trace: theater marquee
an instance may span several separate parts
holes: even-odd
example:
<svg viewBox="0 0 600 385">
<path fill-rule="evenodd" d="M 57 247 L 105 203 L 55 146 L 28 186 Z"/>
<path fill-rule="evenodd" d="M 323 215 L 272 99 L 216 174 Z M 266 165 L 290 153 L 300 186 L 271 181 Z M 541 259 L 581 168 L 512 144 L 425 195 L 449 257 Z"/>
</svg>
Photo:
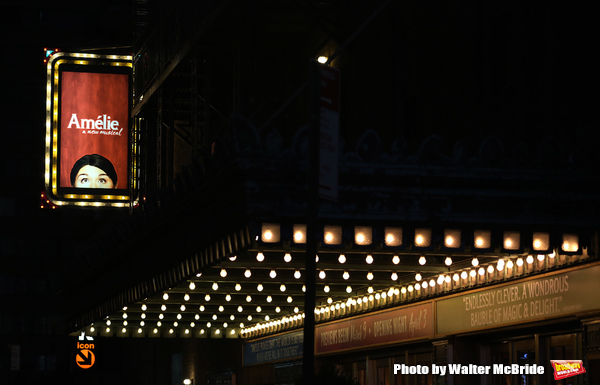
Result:
<svg viewBox="0 0 600 385">
<path fill-rule="evenodd" d="M 134 199 L 136 168 L 136 132 L 131 127 L 129 116 L 131 101 L 131 78 L 132 64 L 130 56 L 85 54 L 56 52 L 49 59 L 47 65 L 46 144 L 45 175 L 46 196 L 56 205 L 127 207 Z"/>
</svg>

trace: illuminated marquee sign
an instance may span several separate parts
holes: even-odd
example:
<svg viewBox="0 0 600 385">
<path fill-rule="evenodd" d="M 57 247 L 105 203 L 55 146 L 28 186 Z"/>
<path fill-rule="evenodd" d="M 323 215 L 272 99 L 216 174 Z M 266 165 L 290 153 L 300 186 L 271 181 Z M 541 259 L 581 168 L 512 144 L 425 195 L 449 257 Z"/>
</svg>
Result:
<svg viewBox="0 0 600 385">
<path fill-rule="evenodd" d="M 433 307 L 432 301 L 418 305 L 405 307 L 382 312 L 371 314 L 331 323 L 317 326 L 315 332 L 315 350 L 316 354 L 337 352 L 341 351 L 395 343 L 427 338 L 434 336 Z"/>
<path fill-rule="evenodd" d="M 131 128 L 129 116 L 131 102 L 130 91 L 132 64 L 130 56 L 82 54 L 57 52 L 49 57 L 47 64 L 46 163 L 45 174 L 46 195 L 56 205 L 100 206 L 127 207 L 134 199 L 131 192 L 135 190 L 136 163 L 134 158 L 137 132 Z"/>
</svg>

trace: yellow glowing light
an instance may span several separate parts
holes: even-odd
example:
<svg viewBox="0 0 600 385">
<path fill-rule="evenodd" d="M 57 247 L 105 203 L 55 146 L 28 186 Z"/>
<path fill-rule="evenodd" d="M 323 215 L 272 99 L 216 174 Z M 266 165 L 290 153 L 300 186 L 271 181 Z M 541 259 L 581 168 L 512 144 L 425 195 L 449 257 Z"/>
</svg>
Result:
<svg viewBox="0 0 600 385">
<path fill-rule="evenodd" d="M 365 237 L 363 233 L 357 233 L 355 239 L 357 244 L 361 244 L 365 242 Z"/>
<path fill-rule="evenodd" d="M 423 236 L 421 235 L 417 235 L 415 239 L 415 243 L 419 246 L 423 244 L 424 240 Z"/>
<path fill-rule="evenodd" d="M 302 242 L 304 238 L 304 234 L 300 231 L 296 231 L 294 234 L 294 239 L 296 243 Z"/>
</svg>

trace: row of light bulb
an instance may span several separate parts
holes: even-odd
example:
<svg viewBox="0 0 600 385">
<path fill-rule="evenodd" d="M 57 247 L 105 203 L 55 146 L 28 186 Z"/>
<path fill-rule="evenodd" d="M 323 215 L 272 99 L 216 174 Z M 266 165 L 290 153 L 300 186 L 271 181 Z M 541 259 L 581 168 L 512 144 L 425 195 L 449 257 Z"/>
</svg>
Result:
<svg viewBox="0 0 600 385">
<path fill-rule="evenodd" d="M 454 273 L 451 278 L 450 275 L 439 275 L 437 279 L 437 284 L 450 283 L 451 279 L 457 282 L 460 278 L 465 279 L 469 276 L 474 277 L 478 275 L 484 275 L 486 271 L 482 266 L 477 270 L 474 269 L 469 272 L 463 270 L 460 274 Z M 416 272 L 415 279 L 416 283 L 414 288 L 418 290 L 422 288 L 432 287 L 436 285 L 436 280 L 422 281 L 422 275 Z M 510 269 L 515 265 L 510 258 L 506 263 L 503 259 L 499 259 L 496 266 L 497 271 L 501 271 L 506 267 Z M 533 256 L 529 255 L 525 260 L 528 264 L 532 264 L 534 260 Z M 495 270 L 494 266 L 490 264 L 487 268 L 487 272 L 491 274 Z M 518 258 L 516 261 L 517 266 L 522 266 L 524 263 L 523 258 Z M 477 258 L 473 258 L 472 265 L 476 268 L 479 264 Z M 544 261 L 545 255 L 541 254 L 537 256 L 538 261 Z M 272 303 L 272 295 L 268 295 L 265 300 L 269 303 Z M 147 304 L 141 304 L 141 310 L 145 312 L 147 309 Z M 352 288 L 349 284 L 346 289 L 347 293 L 352 293 Z M 217 311 L 222 312 L 225 310 L 223 305 L 220 305 Z M 394 271 L 392 274 L 392 279 L 397 281 L 397 275 Z M 263 289 L 262 284 L 257 284 L 257 290 L 262 291 Z M 231 295 L 227 294 L 224 299 L 231 302 Z M 245 301 L 252 302 L 252 297 L 248 294 Z M 186 306 L 182 304 L 180 308 L 181 313 L 186 310 Z M 262 311 L 262 307 L 258 306 L 255 308 L 258 314 Z M 184 300 L 188 301 L 191 297 L 186 293 L 184 296 Z M 210 302 L 210 294 L 205 294 L 205 300 Z M 324 288 L 325 293 L 331 291 L 327 284 Z M 289 303 L 293 302 L 293 298 L 288 295 L 287 302 Z M 199 310 L 205 312 L 205 305 L 200 305 Z M 167 307 L 164 303 L 160 309 L 165 312 Z M 237 309 L 239 313 L 243 311 L 243 308 L 240 304 Z M 163 299 L 168 301 L 168 293 L 164 293 Z M 373 288 L 371 285 L 368 289 L 369 294 L 373 292 Z M 281 311 L 280 307 L 275 308 L 276 314 Z M 123 313 L 123 319 L 128 318 L 127 313 Z M 407 290 L 412 291 L 413 287 L 409 285 Z M 146 315 L 142 313 L 140 318 L 145 319 Z M 181 319 L 181 314 L 178 314 L 176 318 Z M 231 321 L 236 318 L 231 314 Z M 158 318 L 163 319 L 162 312 Z M 553 258 L 555 254 L 550 254 L 549 257 Z M 216 314 L 212 317 L 216 321 Z M 297 306 L 294 312 L 298 312 Z M 199 315 L 196 315 L 196 319 L 199 319 Z M 305 291 L 305 285 L 302 290 Z M 327 301 L 331 301 L 330 297 Z"/>
<path fill-rule="evenodd" d="M 346 307 L 384 298 L 388 296 L 410 293 L 438 285 L 449 284 L 453 279 L 456 283 L 461 279 L 473 278 L 478 275 L 483 276 L 486 271 L 491 275 L 496 268 L 499 272 L 505 268 L 512 269 L 515 264 L 520 267 L 525 263 L 532 264 L 536 258 L 529 254 L 525 259 L 518 257 L 514 263 L 512 259 L 499 259 L 495 267 L 491 264 L 486 267 L 479 267 L 479 262 L 477 258 L 473 258 L 472 263 L 473 268 L 468 273 L 465 269 L 459 273 L 445 275 L 441 274 L 436 279 L 424 280 L 420 273 L 415 274 L 415 283 L 401 288 L 391 288 L 387 291 L 374 293 L 372 285 L 368 289 L 369 296 L 362 296 L 333 304 L 333 300 L 330 296 L 327 300 L 328 305 L 315 310 L 315 314 L 322 314 L 328 311 L 335 311 Z M 251 328 L 244 329 L 244 323 L 239 323 L 239 327 L 242 328 L 242 334 L 255 330 L 263 330 L 270 325 L 287 324 L 282 320 L 289 319 L 285 317 L 278 320 L 271 321 L 269 315 L 265 315 L 263 323 L 256 324 Z M 297 320 L 300 315 L 303 319 L 304 314 L 299 312 L 299 308 L 295 306 L 294 311 Z M 160 313 L 156 326 L 161 328 L 164 317 Z M 142 312 L 140 326 L 145 326 L 146 315 Z M 127 326 L 127 313 L 123 312 L 123 327 Z M 536 259 L 541 262 L 547 257 L 543 254 L 539 254 Z M 142 304 L 141 308 L 144 312 L 148 309 L 146 304 Z M 257 313 L 263 312 L 261 306 L 256 306 Z M 181 305 L 180 309 L 182 313 L 187 309 L 185 305 Z M 228 293 L 225 297 L 226 301 L 231 301 L 231 297 Z M 224 307 L 220 304 L 218 312 L 224 312 Z M 195 284 L 190 281 L 190 289 L 195 289 Z M 348 285 L 346 291 L 351 294 L 352 288 Z M 167 307 L 163 303 L 160 310 L 165 311 Z M 237 307 L 238 312 L 244 311 L 241 305 Z M 184 294 L 184 300 L 189 300 L 189 294 Z M 205 300 L 210 301 L 210 295 L 206 293 Z M 246 301 L 251 303 L 252 297 L 248 295 Z M 266 301 L 271 303 L 272 298 L 269 294 Z M 247 315 L 248 321 L 253 321 L 252 315 Z M 168 293 L 164 293 L 163 299 L 168 300 Z M 282 308 L 276 307 L 275 312 L 280 313 Z M 556 254 L 552 253 L 547 256 L 553 259 Z M 181 320 L 183 315 L 178 314 L 176 319 Z M 236 316 L 231 315 L 229 320 L 234 321 Z M 287 302 L 291 303 L 293 300 L 290 295 Z M 206 327 L 212 327 L 211 322 L 207 322 Z M 200 305 L 199 310 L 204 311 L 205 307 Z M 174 321 L 173 326 L 178 327 L 178 322 Z M 195 328 L 195 323 L 191 322 L 190 327 Z M 194 319 L 199 320 L 200 316 L 196 314 Z M 224 322 L 222 327 L 227 328 L 228 324 Z M 324 291 L 328 292 L 329 287 L 325 286 Z M 217 320 L 216 313 L 211 319 Z M 107 328 L 111 321 L 107 319 Z"/>
<path fill-rule="evenodd" d="M 276 223 L 262 223 L 261 240 L 266 243 L 275 243 L 281 241 L 281 225 Z M 336 225 L 324 226 L 323 240 L 326 245 L 342 244 L 342 226 Z M 373 230 L 371 226 L 354 226 L 354 242 L 358 245 L 371 245 Z M 403 231 L 401 227 L 386 227 L 384 230 L 385 234 L 384 239 L 386 246 L 402 246 Z M 489 249 L 491 245 L 492 232 L 488 230 L 474 230 L 473 235 L 473 246 L 478 249 Z M 459 229 L 444 229 L 444 247 L 452 249 L 461 248 L 461 235 L 463 231 Z M 507 250 L 518 250 L 521 246 L 521 234 L 517 231 L 503 231 L 503 247 Z M 418 247 L 431 247 L 432 230 L 428 228 L 416 228 L 414 232 L 414 245 Z M 546 232 L 534 232 L 531 245 L 534 251 L 542 252 L 547 250 L 550 242 L 550 234 Z M 561 249 L 566 252 L 577 252 L 579 248 L 579 238 L 577 234 L 565 234 L 562 237 Z M 299 244 L 306 244 L 306 225 L 300 224 L 293 224 L 293 242 Z"/>
<path fill-rule="evenodd" d="M 528 255 L 525 259 L 518 257 L 514 263 L 512 259 L 499 259 L 494 267 L 492 263 L 486 267 L 480 266 L 477 258 L 472 259 L 472 264 L 473 268 L 468 271 L 464 270 L 460 273 L 448 274 L 440 274 L 437 278 L 432 278 L 428 281 L 424 280 L 420 273 L 416 273 L 415 278 L 415 283 L 399 288 L 393 287 L 386 291 L 374 292 L 372 285 L 367 289 L 369 295 L 349 298 L 345 301 L 338 302 L 334 304 L 332 298 L 328 298 L 327 305 L 315 308 L 315 315 L 323 314 L 330 311 L 342 310 L 349 307 L 371 302 L 375 300 L 385 299 L 387 297 L 409 294 L 419 290 L 451 283 L 452 281 L 457 282 L 461 279 L 465 280 L 470 277 L 484 276 L 486 272 L 489 274 L 493 274 L 495 270 L 502 271 L 506 268 L 511 269 L 516 265 L 521 268 L 525 263 L 531 265 L 536 259 L 540 262 L 545 261 L 546 255 L 539 253 L 535 259 L 533 255 Z M 274 320 L 269 322 L 259 323 L 247 328 L 241 330 L 242 336 L 255 331 L 262 331 L 272 326 L 277 326 L 283 324 Z M 556 254 L 552 253 L 547 256 L 554 259 Z"/>
</svg>

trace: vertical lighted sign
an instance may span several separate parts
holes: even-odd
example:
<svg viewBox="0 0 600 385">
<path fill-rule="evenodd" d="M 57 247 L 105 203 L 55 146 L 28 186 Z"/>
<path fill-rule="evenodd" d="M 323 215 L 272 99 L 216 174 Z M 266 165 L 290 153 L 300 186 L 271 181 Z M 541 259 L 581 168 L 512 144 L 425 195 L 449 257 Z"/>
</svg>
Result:
<svg viewBox="0 0 600 385">
<path fill-rule="evenodd" d="M 50 57 L 47 64 L 46 166 L 45 171 L 46 196 L 58 205 L 127 207 L 133 199 L 132 194 L 134 176 L 137 172 L 133 157 L 136 131 L 132 130 L 129 117 L 131 96 L 130 90 L 132 62 L 130 56 L 82 54 L 57 52 Z"/>
</svg>

